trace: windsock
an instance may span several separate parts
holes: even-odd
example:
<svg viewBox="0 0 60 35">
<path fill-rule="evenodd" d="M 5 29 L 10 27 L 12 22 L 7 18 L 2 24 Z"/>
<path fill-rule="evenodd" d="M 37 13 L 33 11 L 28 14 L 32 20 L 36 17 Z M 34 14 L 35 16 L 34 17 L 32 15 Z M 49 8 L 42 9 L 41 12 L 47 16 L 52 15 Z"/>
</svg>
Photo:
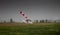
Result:
<svg viewBox="0 0 60 35">
<path fill-rule="evenodd" d="M 30 19 L 29 20 L 29 16 L 26 16 L 25 13 L 24 14 L 21 10 L 20 13 L 24 18 L 25 18 L 27 23 L 32 23 Z"/>
<path fill-rule="evenodd" d="M 20 13 L 25 19 L 29 19 L 29 17 L 25 15 L 21 10 Z"/>
</svg>

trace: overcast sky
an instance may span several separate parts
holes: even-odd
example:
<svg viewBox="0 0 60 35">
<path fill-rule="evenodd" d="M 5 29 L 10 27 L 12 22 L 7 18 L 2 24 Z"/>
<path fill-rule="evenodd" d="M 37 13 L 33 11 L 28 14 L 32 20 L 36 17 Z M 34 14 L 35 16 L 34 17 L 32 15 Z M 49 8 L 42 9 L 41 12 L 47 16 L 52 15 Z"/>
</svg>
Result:
<svg viewBox="0 0 60 35">
<path fill-rule="evenodd" d="M 9 21 L 10 18 L 13 18 L 14 21 L 21 21 L 25 19 L 26 18 L 23 18 L 20 14 L 18 10 L 21 8 L 25 14 L 29 16 L 31 20 L 34 20 L 39 19 L 37 20 L 46 19 L 52 19 L 53 20 L 60 19 L 60 1 L 58 0 L 0 0 L 0 21 L 5 21 L 3 20 Z"/>
</svg>

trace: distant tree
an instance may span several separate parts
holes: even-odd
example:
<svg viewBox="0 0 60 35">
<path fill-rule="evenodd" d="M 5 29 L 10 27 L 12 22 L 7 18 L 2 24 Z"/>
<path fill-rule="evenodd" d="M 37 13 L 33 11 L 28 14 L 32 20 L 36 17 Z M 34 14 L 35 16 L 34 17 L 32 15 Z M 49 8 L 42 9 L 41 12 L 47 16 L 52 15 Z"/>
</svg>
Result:
<svg viewBox="0 0 60 35">
<path fill-rule="evenodd" d="M 38 23 L 38 20 L 36 20 L 36 23 Z"/>
<path fill-rule="evenodd" d="M 40 23 L 44 23 L 44 20 L 40 20 Z"/>
<path fill-rule="evenodd" d="M 38 23 L 38 20 L 34 20 L 35 23 Z"/>
<path fill-rule="evenodd" d="M 46 18 L 45 22 L 47 23 L 48 21 Z"/>
<path fill-rule="evenodd" d="M 12 17 L 10 20 L 11 24 L 13 21 Z"/>
</svg>

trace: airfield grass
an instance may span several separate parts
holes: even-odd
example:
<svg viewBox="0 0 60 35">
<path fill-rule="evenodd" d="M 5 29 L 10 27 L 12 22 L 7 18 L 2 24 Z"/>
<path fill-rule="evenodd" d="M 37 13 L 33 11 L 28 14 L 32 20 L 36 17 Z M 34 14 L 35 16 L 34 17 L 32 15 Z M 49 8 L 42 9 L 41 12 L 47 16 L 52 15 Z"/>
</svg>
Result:
<svg viewBox="0 0 60 35">
<path fill-rule="evenodd" d="M 6 23 L 7 24 L 3 23 L 3 25 L 1 22 L 0 27 L 0 35 L 60 35 L 60 23 L 38 23 L 30 24 L 26 24 L 22 23 L 24 24 L 20 23 L 22 24 L 17 23 L 16 22 L 14 26 L 14 24 Z"/>
</svg>

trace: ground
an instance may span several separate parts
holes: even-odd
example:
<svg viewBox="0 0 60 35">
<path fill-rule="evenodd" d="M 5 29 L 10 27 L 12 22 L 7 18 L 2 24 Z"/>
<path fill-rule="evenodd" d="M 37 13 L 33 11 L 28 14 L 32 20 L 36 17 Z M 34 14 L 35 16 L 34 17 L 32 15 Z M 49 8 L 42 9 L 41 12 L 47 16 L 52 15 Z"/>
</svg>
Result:
<svg viewBox="0 0 60 35">
<path fill-rule="evenodd" d="M 60 33 L 60 23 L 35 23 L 31 24 L 19 23 L 0 23 L 0 35 L 59 35 Z"/>
</svg>

